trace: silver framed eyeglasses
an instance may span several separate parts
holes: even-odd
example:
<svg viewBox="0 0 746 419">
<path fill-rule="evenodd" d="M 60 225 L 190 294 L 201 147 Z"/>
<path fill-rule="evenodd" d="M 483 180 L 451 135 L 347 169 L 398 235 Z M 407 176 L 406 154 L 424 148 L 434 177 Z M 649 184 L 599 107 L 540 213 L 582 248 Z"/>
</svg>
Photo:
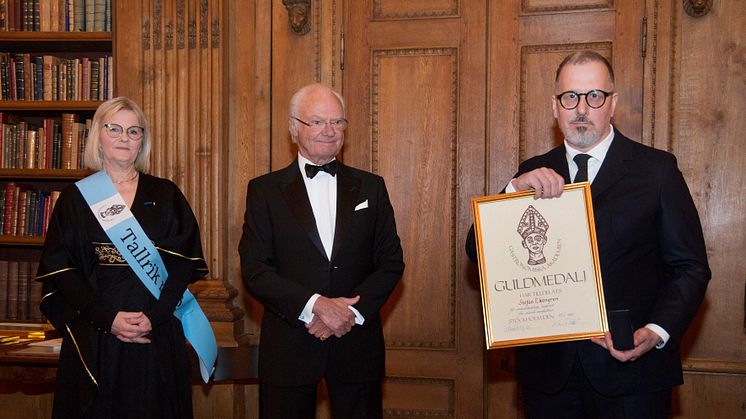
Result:
<svg viewBox="0 0 746 419">
<path fill-rule="evenodd" d="M 615 92 L 607 92 L 599 89 L 595 89 L 584 93 L 579 93 L 572 91 L 567 91 L 556 95 L 556 99 L 558 99 L 561 106 L 567 110 L 573 110 L 578 106 L 581 96 L 585 96 L 586 103 L 590 108 L 597 109 L 603 106 L 608 96 L 612 95 Z"/>
<path fill-rule="evenodd" d="M 346 129 L 348 125 L 348 121 L 344 118 L 333 119 L 326 121 L 317 119 L 313 119 L 307 122 L 291 115 L 291 118 L 311 128 L 319 130 L 324 128 L 327 124 L 331 126 L 335 131 L 342 131 Z"/>
<path fill-rule="evenodd" d="M 145 128 L 138 126 L 131 126 L 125 129 L 121 125 L 113 123 L 108 123 L 103 125 L 107 132 L 110 137 L 115 138 L 119 138 L 126 132 L 128 137 L 134 141 L 138 141 L 142 139 L 144 134 Z"/>
</svg>

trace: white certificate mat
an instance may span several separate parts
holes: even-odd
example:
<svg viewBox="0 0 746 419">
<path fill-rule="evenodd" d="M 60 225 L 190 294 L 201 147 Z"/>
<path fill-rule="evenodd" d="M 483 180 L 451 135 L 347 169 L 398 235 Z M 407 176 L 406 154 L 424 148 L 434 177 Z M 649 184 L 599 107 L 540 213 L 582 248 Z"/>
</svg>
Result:
<svg viewBox="0 0 746 419">
<path fill-rule="evenodd" d="M 563 194 L 559 198 L 534 200 L 532 191 L 497 195 L 472 199 L 487 349 L 525 345 L 587 339 L 603 335 L 608 329 L 598 255 L 589 182 L 565 185 Z"/>
</svg>

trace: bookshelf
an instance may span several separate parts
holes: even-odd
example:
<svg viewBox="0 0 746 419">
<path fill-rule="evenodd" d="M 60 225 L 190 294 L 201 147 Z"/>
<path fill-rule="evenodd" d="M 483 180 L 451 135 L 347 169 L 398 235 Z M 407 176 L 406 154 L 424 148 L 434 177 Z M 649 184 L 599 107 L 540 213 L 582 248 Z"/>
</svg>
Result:
<svg viewBox="0 0 746 419">
<path fill-rule="evenodd" d="M 82 168 L 82 152 L 90 120 L 100 104 L 114 95 L 114 45 L 112 31 L 84 31 L 69 31 L 70 27 L 79 27 L 78 12 L 73 25 L 72 12 L 65 11 L 71 19 L 60 17 L 55 31 L 30 30 L 25 26 L 21 28 L 8 19 L 0 21 L 0 304 L 0 327 L 11 322 L 41 325 L 45 322 L 37 308 L 41 293 L 40 286 L 33 281 L 42 249 L 47 224 L 58 192 L 91 172 Z M 95 5 L 105 4 L 106 18 L 111 23 L 112 2 L 97 0 Z M 0 1 L 0 6 L 11 1 Z"/>
</svg>

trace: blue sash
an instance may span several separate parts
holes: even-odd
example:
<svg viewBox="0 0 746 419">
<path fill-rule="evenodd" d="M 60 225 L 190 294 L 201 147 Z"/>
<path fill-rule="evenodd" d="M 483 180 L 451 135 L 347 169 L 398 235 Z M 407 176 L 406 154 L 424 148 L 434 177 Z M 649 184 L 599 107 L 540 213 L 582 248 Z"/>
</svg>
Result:
<svg viewBox="0 0 746 419">
<path fill-rule="evenodd" d="M 127 206 L 106 172 L 100 171 L 75 183 L 97 220 L 107 235 L 134 272 L 154 297 L 158 299 L 167 279 L 168 274 L 159 253 Z M 181 322 L 185 335 L 198 355 L 202 379 L 207 383 L 213 371 L 217 353 L 217 347 L 215 337 L 209 322 L 193 295 L 186 289 L 174 313 Z"/>
</svg>

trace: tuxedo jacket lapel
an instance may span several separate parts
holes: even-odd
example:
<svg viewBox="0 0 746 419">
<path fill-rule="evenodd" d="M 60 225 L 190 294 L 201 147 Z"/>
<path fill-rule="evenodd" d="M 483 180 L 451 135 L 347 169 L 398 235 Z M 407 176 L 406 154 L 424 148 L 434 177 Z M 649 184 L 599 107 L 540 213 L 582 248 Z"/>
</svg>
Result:
<svg viewBox="0 0 746 419">
<path fill-rule="evenodd" d="M 280 185 L 282 195 L 287 205 L 295 216 L 312 242 L 326 259 L 326 251 L 325 251 L 319 235 L 312 209 L 301 173 L 298 167 L 298 163 L 296 158 L 284 171 L 282 181 Z"/>
<path fill-rule="evenodd" d="M 337 176 L 337 207 L 335 227 L 335 231 L 331 261 L 335 258 L 338 253 L 346 233 L 351 223 L 360 189 L 360 180 L 354 177 L 351 171 L 347 169 L 345 165 L 340 165 L 340 169 Z"/>
</svg>

